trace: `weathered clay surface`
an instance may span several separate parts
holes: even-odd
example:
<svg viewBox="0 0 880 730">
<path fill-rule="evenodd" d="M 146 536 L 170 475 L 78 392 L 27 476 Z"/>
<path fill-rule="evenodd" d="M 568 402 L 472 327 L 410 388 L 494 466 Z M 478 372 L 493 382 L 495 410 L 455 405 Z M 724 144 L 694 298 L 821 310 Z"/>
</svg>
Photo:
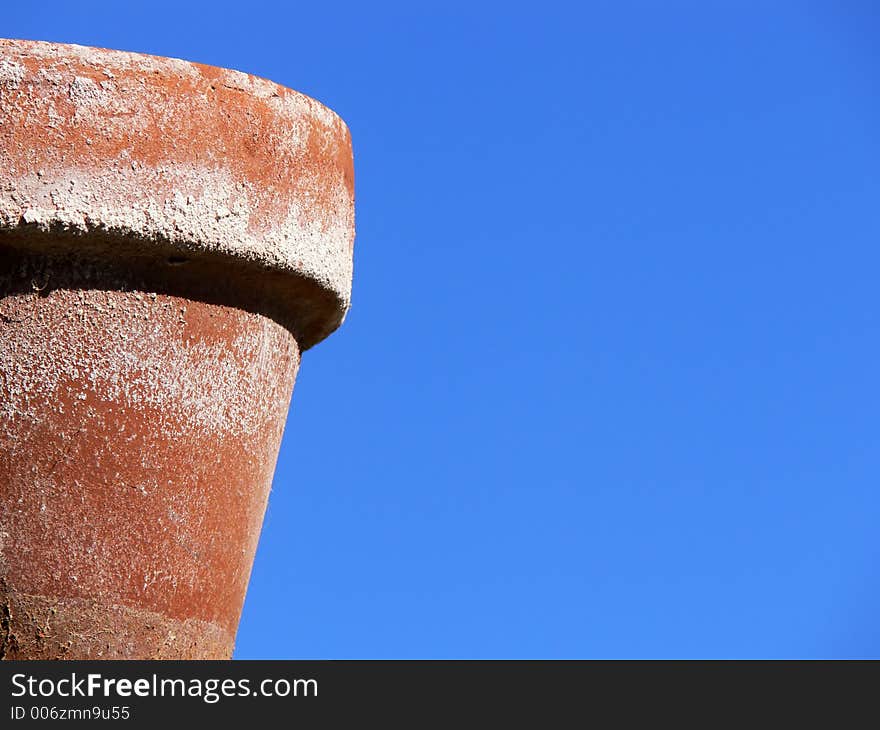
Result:
<svg viewBox="0 0 880 730">
<path fill-rule="evenodd" d="M 0 656 L 45 656 L 65 652 L 69 656 L 182 656 L 216 658 L 230 654 L 249 577 L 299 359 L 298 344 L 287 327 L 261 312 L 259 295 L 236 295 L 238 281 L 211 276 L 211 270 L 153 260 L 82 258 L 76 255 L 39 255 L 0 245 Z"/>
<path fill-rule="evenodd" d="M 315 101 L 276 84 L 240 73 L 176 60 L 76 46 L 0 40 L 0 658 L 226 658 L 230 657 L 301 353 L 336 329 L 349 307 L 353 233 L 353 182 L 350 137 L 341 119 Z"/>
<path fill-rule="evenodd" d="M 65 599 L 56 597 L 30 596 L 7 590 L 3 594 L 0 621 L 0 659 L 12 660 L 99 659 L 230 659 L 235 635 L 217 625 L 193 619 L 176 620 L 151 611 L 85 599 Z"/>
<path fill-rule="evenodd" d="M 291 308 L 307 309 L 316 296 L 324 310 L 300 344 L 306 349 L 339 326 L 349 306 L 354 228 L 351 142 L 347 127 L 333 112 L 302 94 L 250 75 L 178 60 L 69 45 L 0 40 L 0 228 L 34 230 L 72 235 L 92 233 L 91 241 L 113 247 L 121 238 L 142 248 L 169 247 L 188 256 L 209 253 L 285 273 L 297 289 L 286 297 Z M 328 292 L 333 306 L 325 306 Z"/>
</svg>

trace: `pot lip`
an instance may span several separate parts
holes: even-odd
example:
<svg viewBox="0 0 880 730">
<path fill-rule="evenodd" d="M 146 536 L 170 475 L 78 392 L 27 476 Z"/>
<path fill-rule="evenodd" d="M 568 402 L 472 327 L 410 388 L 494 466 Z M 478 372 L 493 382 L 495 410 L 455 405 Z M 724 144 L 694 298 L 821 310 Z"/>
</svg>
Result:
<svg viewBox="0 0 880 730">
<path fill-rule="evenodd" d="M 340 326 L 350 306 L 354 229 L 354 189 L 350 130 L 336 113 L 311 97 L 252 74 L 170 57 L 47 41 L 0 39 L 0 246 L 6 234 L 14 234 L 18 244 L 41 246 L 48 240 L 66 249 L 97 248 L 107 256 L 122 248 L 192 258 L 209 257 L 252 270 L 266 270 L 290 277 L 289 304 L 313 324 L 301 347 L 306 350 Z M 309 291 L 320 301 L 319 312 L 304 310 L 316 308 Z"/>
<path fill-rule="evenodd" d="M 174 56 L 168 56 L 138 51 L 130 51 L 106 47 L 66 42 L 60 42 L 37 39 L 0 37 L 0 55 L 9 47 L 18 47 L 26 51 L 35 58 L 50 59 L 57 56 L 60 51 L 66 51 L 73 55 L 85 58 L 95 52 L 106 55 L 107 60 L 117 60 L 124 63 L 138 60 L 153 61 L 160 63 L 170 62 L 174 66 L 181 68 L 190 67 L 199 67 L 220 74 L 235 75 L 244 77 L 265 88 L 257 90 L 266 95 L 271 95 L 277 90 L 284 90 L 306 98 L 323 109 L 324 113 L 336 119 L 339 123 L 347 128 L 346 124 L 339 114 L 330 107 L 311 96 L 262 76 L 232 68 L 203 63 Z"/>
</svg>

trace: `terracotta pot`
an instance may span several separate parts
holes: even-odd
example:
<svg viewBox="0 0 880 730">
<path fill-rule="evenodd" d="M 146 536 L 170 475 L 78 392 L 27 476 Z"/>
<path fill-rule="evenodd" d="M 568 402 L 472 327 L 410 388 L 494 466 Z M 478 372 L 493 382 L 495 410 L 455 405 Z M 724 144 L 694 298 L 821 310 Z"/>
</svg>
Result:
<svg viewBox="0 0 880 730">
<path fill-rule="evenodd" d="M 300 355 L 339 326 L 349 306 L 353 233 L 353 183 L 350 138 L 344 123 L 320 104 L 296 92 L 244 74 L 176 60 L 74 46 L 0 40 L 0 658 L 227 658 L 231 654 Z"/>
</svg>

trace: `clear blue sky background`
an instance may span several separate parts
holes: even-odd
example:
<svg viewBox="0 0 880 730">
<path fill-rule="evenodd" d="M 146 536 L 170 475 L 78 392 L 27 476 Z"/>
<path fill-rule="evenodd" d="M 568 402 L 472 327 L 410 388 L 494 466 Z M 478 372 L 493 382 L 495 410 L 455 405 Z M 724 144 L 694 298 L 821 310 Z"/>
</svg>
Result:
<svg viewBox="0 0 880 730">
<path fill-rule="evenodd" d="M 238 639 L 238 658 L 729 657 L 880 657 L 880 301 L 880 114 L 877 4 L 867 2 L 721 2 L 455 3 L 51 2 L 4 4 L 0 34 L 170 55 L 251 72 L 310 94 L 337 110 L 352 128 L 358 201 L 354 304 L 344 328 L 304 357 Z"/>
</svg>

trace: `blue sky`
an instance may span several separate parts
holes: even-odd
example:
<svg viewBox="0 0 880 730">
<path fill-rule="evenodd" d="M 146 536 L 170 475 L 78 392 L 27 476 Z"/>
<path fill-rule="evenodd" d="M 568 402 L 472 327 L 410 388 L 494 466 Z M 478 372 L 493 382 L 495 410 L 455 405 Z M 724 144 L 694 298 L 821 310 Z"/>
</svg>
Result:
<svg viewBox="0 0 880 730">
<path fill-rule="evenodd" d="M 240 658 L 880 657 L 880 433 L 878 271 L 880 267 L 880 104 L 877 92 L 879 12 L 870 2 L 309 3 L 42 3 L 5 6 L 0 34 L 169 55 L 255 73 L 312 95 L 340 113 L 353 131 L 357 197 L 354 304 L 343 329 L 306 354 L 296 389 L 237 643 Z"/>
</svg>

